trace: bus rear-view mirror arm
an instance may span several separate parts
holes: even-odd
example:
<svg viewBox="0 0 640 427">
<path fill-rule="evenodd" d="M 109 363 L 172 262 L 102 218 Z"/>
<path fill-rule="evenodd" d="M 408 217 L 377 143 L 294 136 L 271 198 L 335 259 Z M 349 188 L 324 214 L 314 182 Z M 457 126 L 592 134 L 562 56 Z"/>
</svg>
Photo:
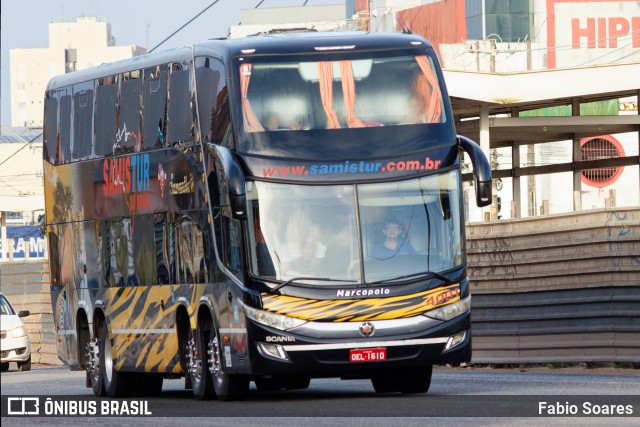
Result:
<svg viewBox="0 0 640 427">
<path fill-rule="evenodd" d="M 489 161 L 477 143 L 470 139 L 459 134 L 457 137 L 459 144 L 462 148 L 469 156 L 473 165 L 474 173 L 474 180 L 476 196 L 476 202 L 478 207 L 489 206 L 492 202 L 492 190 L 491 167 Z"/>
<path fill-rule="evenodd" d="M 229 206 L 230 208 L 232 217 L 236 219 L 246 219 L 246 194 L 244 174 L 240 165 L 231 151 L 228 147 L 213 145 L 215 152 L 215 164 L 217 173 L 220 202 L 221 206 Z"/>
</svg>

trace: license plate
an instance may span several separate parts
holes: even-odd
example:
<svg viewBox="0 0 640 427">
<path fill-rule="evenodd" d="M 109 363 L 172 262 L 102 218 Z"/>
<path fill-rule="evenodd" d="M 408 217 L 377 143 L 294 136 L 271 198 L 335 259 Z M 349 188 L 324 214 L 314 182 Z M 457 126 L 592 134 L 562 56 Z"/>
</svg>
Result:
<svg viewBox="0 0 640 427">
<path fill-rule="evenodd" d="M 350 362 L 369 362 L 382 361 L 386 360 L 386 348 L 370 348 L 366 349 L 354 349 L 350 350 Z"/>
</svg>

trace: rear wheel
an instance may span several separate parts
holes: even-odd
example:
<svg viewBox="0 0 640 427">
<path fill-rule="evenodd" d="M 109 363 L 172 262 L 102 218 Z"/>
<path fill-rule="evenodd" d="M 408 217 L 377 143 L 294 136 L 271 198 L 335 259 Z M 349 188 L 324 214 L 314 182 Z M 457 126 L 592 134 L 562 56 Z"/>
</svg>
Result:
<svg viewBox="0 0 640 427">
<path fill-rule="evenodd" d="M 29 356 L 27 360 L 23 362 L 17 362 L 17 364 L 19 371 L 29 371 L 31 368 L 31 356 Z"/>
<path fill-rule="evenodd" d="M 88 381 L 88 385 L 93 389 L 94 395 L 100 397 L 105 396 L 105 392 L 104 388 L 103 379 L 100 373 L 100 346 L 98 336 L 87 342 L 86 349 L 87 356 L 86 357 L 86 366 Z"/>
<path fill-rule="evenodd" d="M 9 363 L 7 362 L 0 364 L 0 371 L 3 372 L 8 371 L 9 367 Z"/>
<path fill-rule="evenodd" d="M 104 393 L 110 397 L 126 397 L 131 395 L 132 389 L 131 385 L 132 374 L 116 371 L 113 362 L 113 358 L 111 342 L 108 333 L 106 322 L 103 322 L 100 331 L 98 342 L 99 362 L 97 372 L 97 384 L 94 388 L 94 394 L 96 389 L 100 390 L 100 382 L 104 388 Z"/>
<path fill-rule="evenodd" d="M 249 379 L 245 376 L 229 374 L 225 372 L 222 357 L 222 349 L 217 328 L 215 323 L 212 319 L 211 325 L 211 329 L 208 341 L 209 369 L 213 383 L 214 389 L 218 400 L 222 401 L 241 400 L 245 398 L 249 387 Z"/>
<path fill-rule="evenodd" d="M 209 358 L 207 352 L 207 339 L 208 335 L 202 329 L 198 324 L 198 329 L 194 332 L 190 327 L 188 337 L 185 344 L 185 355 L 187 375 L 189 376 L 194 395 L 199 400 L 207 400 L 213 398 L 214 394 L 212 379 L 209 373 Z"/>
</svg>

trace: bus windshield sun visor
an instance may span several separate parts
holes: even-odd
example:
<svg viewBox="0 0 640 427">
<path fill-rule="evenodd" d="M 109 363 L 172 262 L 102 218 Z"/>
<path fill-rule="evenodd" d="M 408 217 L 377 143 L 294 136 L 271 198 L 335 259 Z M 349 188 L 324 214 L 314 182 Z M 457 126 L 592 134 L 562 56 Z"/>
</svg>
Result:
<svg viewBox="0 0 640 427">
<path fill-rule="evenodd" d="M 478 207 L 489 206 L 492 202 L 492 191 L 491 168 L 490 164 L 488 160 L 477 143 L 470 139 L 461 135 L 457 136 L 459 144 L 470 157 L 474 170 L 474 178 L 476 190 L 476 202 Z"/>
</svg>

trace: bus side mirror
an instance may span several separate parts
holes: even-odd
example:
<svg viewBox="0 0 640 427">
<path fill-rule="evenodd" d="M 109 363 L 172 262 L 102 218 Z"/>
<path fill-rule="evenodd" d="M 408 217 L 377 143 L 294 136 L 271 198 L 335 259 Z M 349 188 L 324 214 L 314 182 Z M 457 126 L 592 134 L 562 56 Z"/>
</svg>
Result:
<svg viewBox="0 0 640 427">
<path fill-rule="evenodd" d="M 218 187 L 220 204 L 224 211 L 229 210 L 232 217 L 236 219 L 246 219 L 246 194 L 244 174 L 240 165 L 229 148 L 218 145 L 209 144 L 209 152 L 215 156 L 215 166 L 218 182 Z"/>
<path fill-rule="evenodd" d="M 491 166 L 487 158 L 481 149 L 479 145 L 472 140 L 458 134 L 457 138 L 460 146 L 470 157 L 474 170 L 474 177 L 476 196 L 476 202 L 478 207 L 489 206 L 492 202 L 492 191 Z"/>
</svg>

